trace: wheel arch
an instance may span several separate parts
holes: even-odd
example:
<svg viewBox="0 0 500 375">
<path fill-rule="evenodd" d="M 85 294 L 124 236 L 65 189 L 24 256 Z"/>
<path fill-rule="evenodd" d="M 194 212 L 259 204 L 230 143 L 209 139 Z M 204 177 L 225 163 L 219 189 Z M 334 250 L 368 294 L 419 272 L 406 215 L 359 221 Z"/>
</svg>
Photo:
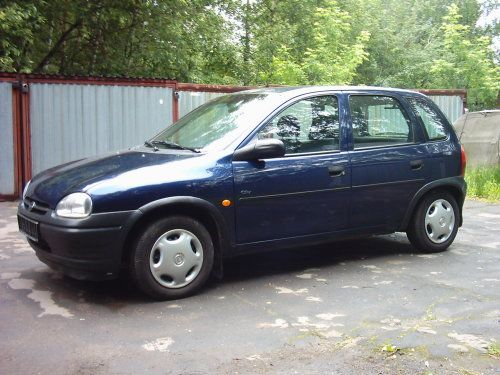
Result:
<svg viewBox="0 0 500 375">
<path fill-rule="evenodd" d="M 459 208 L 459 226 L 461 226 L 463 221 L 462 216 L 462 209 L 466 193 L 466 184 L 463 178 L 457 176 L 434 181 L 425 185 L 419 189 L 412 199 L 408 207 L 404 217 L 398 229 L 400 231 L 405 232 L 416 209 L 420 201 L 429 193 L 438 190 L 443 190 L 449 192 L 455 198 Z"/>
<path fill-rule="evenodd" d="M 134 245 L 138 237 L 146 227 L 159 218 L 162 217 L 178 215 L 190 217 L 202 223 L 207 229 L 211 236 L 214 243 L 214 264 L 213 273 L 217 278 L 222 278 L 223 272 L 222 260 L 224 254 L 230 245 L 229 232 L 224 218 L 214 205 L 207 201 L 197 197 L 182 196 L 184 197 L 173 197 L 161 199 L 142 206 L 139 210 L 142 214 L 130 227 L 126 236 L 124 248 L 122 255 L 122 263 L 128 264 Z"/>
</svg>

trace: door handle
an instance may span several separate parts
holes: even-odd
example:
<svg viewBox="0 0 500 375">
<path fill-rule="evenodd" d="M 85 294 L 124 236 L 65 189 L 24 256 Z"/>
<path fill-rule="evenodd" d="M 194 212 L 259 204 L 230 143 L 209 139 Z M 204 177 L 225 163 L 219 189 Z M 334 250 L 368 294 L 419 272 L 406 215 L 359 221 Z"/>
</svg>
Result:
<svg viewBox="0 0 500 375">
<path fill-rule="evenodd" d="M 332 167 L 328 167 L 328 172 L 331 177 L 338 177 L 343 176 L 346 174 L 344 166 L 330 166 Z"/>
<path fill-rule="evenodd" d="M 424 163 L 423 160 L 414 160 L 410 161 L 410 166 L 412 170 L 419 170 L 423 167 Z"/>
</svg>

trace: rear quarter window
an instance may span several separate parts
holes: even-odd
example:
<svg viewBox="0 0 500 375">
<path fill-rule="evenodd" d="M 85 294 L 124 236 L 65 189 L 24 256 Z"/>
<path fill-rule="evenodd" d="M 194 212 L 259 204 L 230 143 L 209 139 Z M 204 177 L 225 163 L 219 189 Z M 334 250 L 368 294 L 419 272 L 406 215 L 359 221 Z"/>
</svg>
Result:
<svg viewBox="0 0 500 375">
<path fill-rule="evenodd" d="M 422 99 L 418 98 L 407 98 L 416 116 L 419 117 L 424 127 L 426 135 L 429 140 L 439 140 L 446 139 L 448 135 L 447 127 L 443 118 L 430 106 L 428 102 Z"/>
</svg>

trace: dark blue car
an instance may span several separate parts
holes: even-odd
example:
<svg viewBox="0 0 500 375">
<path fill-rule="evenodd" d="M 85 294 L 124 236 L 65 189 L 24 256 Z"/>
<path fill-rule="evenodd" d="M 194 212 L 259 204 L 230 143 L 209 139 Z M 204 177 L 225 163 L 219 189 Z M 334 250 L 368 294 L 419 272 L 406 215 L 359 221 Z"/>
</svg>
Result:
<svg viewBox="0 0 500 375">
<path fill-rule="evenodd" d="M 157 299 L 179 298 L 192 294 L 204 284 L 212 273 L 220 277 L 224 258 L 250 251 L 305 245 L 360 235 L 406 232 L 414 247 L 423 252 L 444 251 L 452 242 L 462 221 L 462 207 L 466 192 L 464 179 L 465 155 L 450 124 L 435 104 L 422 94 L 404 90 L 363 87 L 304 87 L 260 89 L 222 96 L 198 108 L 141 146 L 97 158 L 84 159 L 50 169 L 34 177 L 26 187 L 18 211 L 19 226 L 41 261 L 75 278 L 84 279 L 115 278 L 121 269 L 127 269 L 141 290 Z"/>
</svg>

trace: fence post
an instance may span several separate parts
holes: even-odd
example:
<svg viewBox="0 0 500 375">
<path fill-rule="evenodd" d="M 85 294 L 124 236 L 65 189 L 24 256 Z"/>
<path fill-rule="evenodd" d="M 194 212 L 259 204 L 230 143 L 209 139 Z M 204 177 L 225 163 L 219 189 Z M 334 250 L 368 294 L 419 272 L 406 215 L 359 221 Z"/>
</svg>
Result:
<svg viewBox="0 0 500 375">
<path fill-rule="evenodd" d="M 31 159 L 31 140 L 29 114 L 30 110 L 29 83 L 25 81 L 24 75 L 17 75 L 17 82 L 12 83 L 13 89 L 13 115 L 14 137 L 15 159 L 15 175 L 16 195 L 20 195 L 24 186 L 32 178 Z"/>
<path fill-rule="evenodd" d="M 175 123 L 179 118 L 179 101 L 180 95 L 178 89 L 178 81 L 175 81 L 175 83 L 173 93 L 173 101 L 172 99 L 173 107 L 172 113 L 173 115 L 173 122 Z"/>
</svg>

